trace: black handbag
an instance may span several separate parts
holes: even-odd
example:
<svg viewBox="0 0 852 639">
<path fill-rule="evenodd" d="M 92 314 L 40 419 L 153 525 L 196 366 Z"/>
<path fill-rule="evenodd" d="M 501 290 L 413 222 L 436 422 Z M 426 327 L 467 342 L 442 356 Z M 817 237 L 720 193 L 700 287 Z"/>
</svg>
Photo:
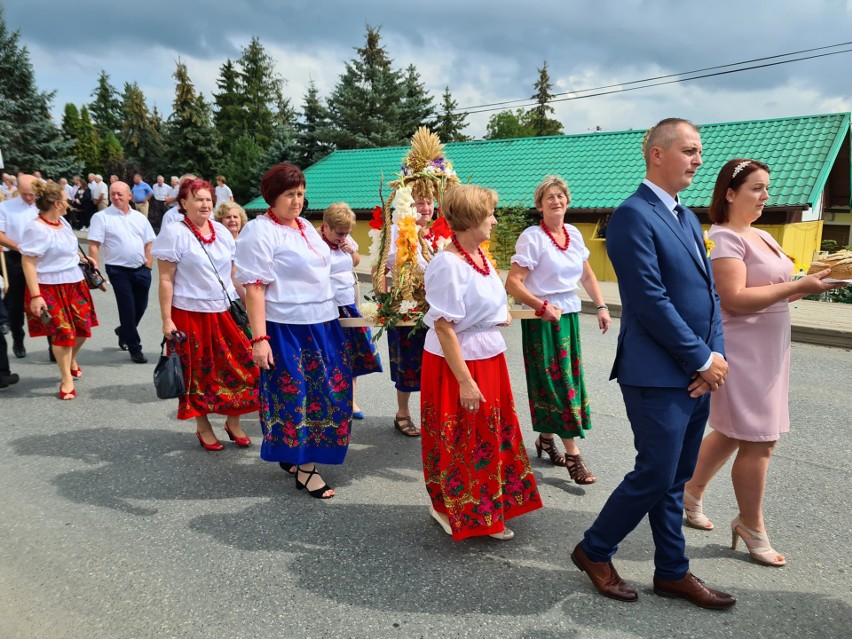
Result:
<svg viewBox="0 0 852 639">
<path fill-rule="evenodd" d="M 88 259 L 78 245 L 78 248 L 83 259 L 80 261 L 79 265 L 82 271 L 84 278 L 89 289 L 102 289 L 105 283 L 105 279 L 100 272 Z"/>
<path fill-rule="evenodd" d="M 231 299 L 224 284 L 221 279 L 215 266 L 201 239 L 196 236 L 202 249 L 205 253 L 212 266 L 214 273 L 222 288 L 226 299 L 229 303 L 229 312 L 236 325 L 239 327 L 250 341 L 252 337 L 249 318 L 245 307 L 241 299 Z M 184 225 L 192 230 L 184 221 Z"/>
<path fill-rule="evenodd" d="M 186 335 L 179 331 L 173 331 L 173 340 L 168 340 L 164 337 L 161 343 L 161 354 L 153 373 L 153 381 L 158 399 L 169 399 L 178 398 L 184 395 L 186 391 L 181 362 L 178 354 L 170 342 L 179 343 L 186 339 Z M 167 355 L 165 348 L 167 341 L 171 344 Z"/>
</svg>

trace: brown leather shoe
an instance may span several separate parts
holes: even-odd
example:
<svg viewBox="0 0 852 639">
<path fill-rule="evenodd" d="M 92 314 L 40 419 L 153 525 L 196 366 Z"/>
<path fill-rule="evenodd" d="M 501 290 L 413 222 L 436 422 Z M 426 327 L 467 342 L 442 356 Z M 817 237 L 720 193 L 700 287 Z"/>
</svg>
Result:
<svg viewBox="0 0 852 639">
<path fill-rule="evenodd" d="M 665 580 L 654 577 L 654 593 L 663 597 L 676 598 L 683 598 L 700 607 L 708 609 L 726 609 L 731 607 L 736 603 L 736 599 L 730 594 L 708 588 L 704 583 L 689 571 L 681 580 Z"/>
<path fill-rule="evenodd" d="M 619 575 L 611 562 L 595 562 L 590 560 L 578 543 L 571 555 L 572 561 L 579 569 L 587 574 L 595 587 L 604 596 L 624 602 L 634 602 L 638 600 L 638 593 L 626 583 Z"/>
</svg>

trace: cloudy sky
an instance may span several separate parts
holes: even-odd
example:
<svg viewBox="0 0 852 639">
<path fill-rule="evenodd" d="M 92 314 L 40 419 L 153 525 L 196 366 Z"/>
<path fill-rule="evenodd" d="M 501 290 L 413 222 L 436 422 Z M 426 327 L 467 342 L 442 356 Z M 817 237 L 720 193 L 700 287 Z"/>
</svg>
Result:
<svg viewBox="0 0 852 639">
<path fill-rule="evenodd" d="M 651 78 L 852 41 L 852 0 L 805 0 L 685 2 L 681 0 L 433 0 L 415 3 L 363 0 L 150 0 L 143 3 L 90 0 L 72 9 L 66 0 L 1 0 L 8 28 L 19 29 L 31 56 L 39 87 L 56 91 L 54 110 L 59 115 L 65 102 L 88 103 L 99 71 L 104 68 L 119 91 L 125 81 L 138 81 L 150 104 L 168 114 L 174 94 L 173 72 L 178 58 L 184 61 L 196 86 L 210 97 L 221 65 L 229 57 L 236 60 L 251 36 L 258 36 L 286 81 L 285 91 L 295 106 L 300 105 L 309 80 L 315 80 L 323 97 L 330 93 L 355 48 L 363 45 L 366 24 L 381 27 L 382 41 L 398 68 L 414 63 L 437 102 L 446 84 L 462 108 L 530 97 L 542 62 L 547 60 L 555 92 L 574 92 Z M 661 118 L 676 115 L 704 123 L 852 110 L 852 51 L 804 61 L 605 96 L 563 101 L 554 105 L 567 133 L 645 128 Z M 482 137 L 490 112 L 471 114 L 467 134 Z M 814 53 L 852 50 L 851 44 Z"/>
</svg>

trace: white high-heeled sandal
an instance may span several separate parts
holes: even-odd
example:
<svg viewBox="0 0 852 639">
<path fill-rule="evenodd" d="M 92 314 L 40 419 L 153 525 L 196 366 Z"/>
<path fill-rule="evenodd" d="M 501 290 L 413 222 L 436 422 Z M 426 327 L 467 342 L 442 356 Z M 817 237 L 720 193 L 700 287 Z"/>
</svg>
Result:
<svg viewBox="0 0 852 639">
<path fill-rule="evenodd" d="M 708 531 L 712 530 L 716 527 L 703 512 L 703 501 L 697 499 L 684 490 L 683 503 L 683 507 L 687 525 L 692 528 L 699 530 Z"/>
</svg>

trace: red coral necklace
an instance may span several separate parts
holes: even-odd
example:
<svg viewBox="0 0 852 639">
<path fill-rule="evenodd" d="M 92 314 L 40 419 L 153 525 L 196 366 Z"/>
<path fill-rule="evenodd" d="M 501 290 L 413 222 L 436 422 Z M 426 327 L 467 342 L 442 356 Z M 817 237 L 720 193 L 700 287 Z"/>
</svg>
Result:
<svg viewBox="0 0 852 639">
<path fill-rule="evenodd" d="M 557 248 L 562 251 L 566 251 L 570 245 L 570 237 L 563 223 L 563 231 L 565 235 L 565 242 L 564 246 L 559 244 L 554 236 L 550 231 L 542 219 L 540 225 L 543 230 Z"/>
<path fill-rule="evenodd" d="M 300 234 L 311 251 L 322 259 L 325 264 L 325 257 L 314 248 L 304 232 L 303 220 L 296 216 L 294 219 L 298 227 Z M 292 227 L 280 221 L 275 215 L 271 208 L 266 211 L 266 216 L 275 224 L 282 227 L 292 229 Z M 320 234 L 323 239 L 327 242 L 322 234 Z"/>
<path fill-rule="evenodd" d="M 325 243 L 329 246 L 331 250 L 340 250 L 341 248 L 340 244 L 335 244 L 329 241 L 324 234 L 325 233 L 321 230 L 320 232 L 321 236 Z"/>
<path fill-rule="evenodd" d="M 215 229 L 212 223 L 209 223 L 208 225 L 210 229 L 210 236 L 207 238 L 203 237 L 198 228 L 193 224 L 189 218 L 185 214 L 184 220 L 187 225 L 199 241 L 205 244 L 212 244 L 216 239 Z"/>
<path fill-rule="evenodd" d="M 469 253 L 462 247 L 455 234 L 452 234 L 451 241 L 460 254 L 474 270 L 484 276 L 488 276 L 490 273 L 489 263 L 480 247 L 477 248 L 478 253 L 480 258 L 483 263 L 483 267 L 479 267 L 474 261 Z"/>
<path fill-rule="evenodd" d="M 43 222 L 53 227 L 57 227 L 57 228 L 62 226 L 61 220 L 56 220 L 55 222 L 47 219 L 43 214 L 40 218 Z"/>
</svg>

